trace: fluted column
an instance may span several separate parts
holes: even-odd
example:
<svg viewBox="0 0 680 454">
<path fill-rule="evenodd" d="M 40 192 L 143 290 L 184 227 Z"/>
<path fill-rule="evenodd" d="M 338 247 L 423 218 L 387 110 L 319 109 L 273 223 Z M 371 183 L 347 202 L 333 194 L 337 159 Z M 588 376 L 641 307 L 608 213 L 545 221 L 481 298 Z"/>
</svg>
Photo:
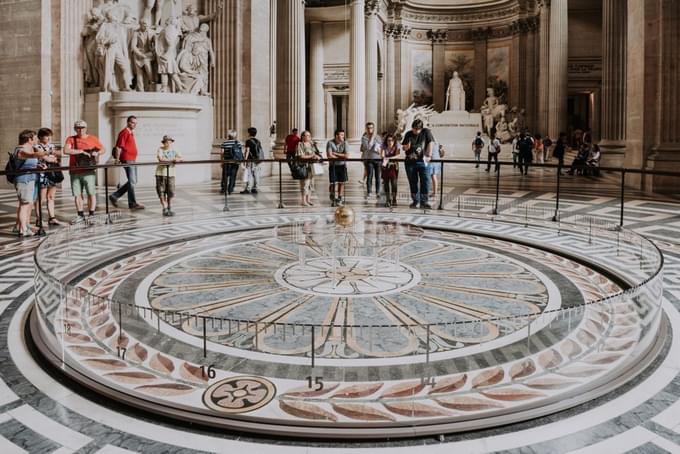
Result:
<svg viewBox="0 0 680 454">
<path fill-rule="evenodd" d="M 278 0 L 270 0 L 270 43 L 269 47 L 270 61 L 270 72 L 269 76 L 270 84 L 269 90 L 270 94 L 270 117 L 272 121 L 276 121 L 277 115 L 277 105 L 276 101 L 277 83 L 277 23 Z"/>
<path fill-rule="evenodd" d="M 300 0 L 279 0 L 277 6 L 278 23 L 277 28 L 277 107 L 276 111 L 277 127 L 277 145 L 275 154 L 278 158 L 283 156 L 283 145 L 285 138 L 293 128 L 297 128 L 301 131 L 306 128 L 305 117 L 305 43 L 304 2 Z"/>
<path fill-rule="evenodd" d="M 378 20 L 377 16 L 380 2 L 376 0 L 367 0 L 365 7 L 365 11 L 366 17 L 365 21 L 366 33 L 366 119 L 375 123 L 379 128 L 378 121 L 378 48 Z"/>
<path fill-rule="evenodd" d="M 474 41 L 475 57 L 474 97 L 474 109 L 476 110 L 480 109 L 486 99 L 487 81 L 487 58 L 488 44 L 487 40 L 489 33 L 489 29 L 481 29 L 473 30 L 472 35 Z"/>
<path fill-rule="evenodd" d="M 538 86 L 538 117 L 536 123 L 538 133 L 545 134 L 548 130 L 548 122 L 549 76 L 549 67 L 548 63 L 550 59 L 550 38 L 551 34 L 550 27 L 550 0 L 540 0 L 539 29 L 539 45 L 538 68 L 539 77 Z"/>
<path fill-rule="evenodd" d="M 548 105 L 549 109 L 548 116 L 548 136 L 554 138 L 558 138 L 560 132 L 566 130 L 568 82 L 568 0 L 552 0 L 550 16 L 550 48 L 549 71 L 549 92 Z"/>
<path fill-rule="evenodd" d="M 83 66 L 84 56 L 81 33 L 85 24 L 85 15 L 93 5 L 92 0 L 71 0 L 70 2 L 62 1 L 60 10 L 60 49 L 59 58 L 61 62 L 59 78 L 60 104 L 60 129 L 63 136 L 70 134 L 73 122 L 82 117 L 84 96 Z"/>
<path fill-rule="evenodd" d="M 351 4 L 350 23 L 351 21 L 350 44 L 350 92 L 348 120 L 348 136 L 350 141 L 357 142 L 361 137 L 364 130 L 366 115 L 366 76 L 365 78 L 366 65 L 365 44 L 366 46 L 364 10 L 365 4 L 363 0 L 353 0 Z"/>
<path fill-rule="evenodd" d="M 395 103 L 395 77 L 396 73 L 395 54 L 395 35 L 396 31 L 394 26 L 387 26 L 384 31 L 386 39 L 386 67 L 385 74 L 386 100 L 386 124 L 382 127 L 389 130 L 393 129 L 395 121 L 396 104 Z"/>
<path fill-rule="evenodd" d="M 448 30 L 431 30 L 428 34 L 432 44 L 433 72 L 433 102 L 436 110 L 441 112 L 445 110 L 446 96 L 445 74 L 446 70 L 445 65 L 445 48 L 448 38 Z"/>
<path fill-rule="evenodd" d="M 310 108 L 310 130 L 314 139 L 324 139 L 326 133 L 324 91 L 323 87 L 324 77 L 324 68 L 323 31 L 321 22 L 315 21 L 310 23 L 310 54 L 309 75 L 310 79 L 309 84 Z"/>
<path fill-rule="evenodd" d="M 603 68 L 601 134 L 602 139 L 600 143 L 603 164 L 610 166 L 618 166 L 623 163 L 626 137 L 626 110 L 627 27 L 627 0 L 603 0 Z"/>
</svg>

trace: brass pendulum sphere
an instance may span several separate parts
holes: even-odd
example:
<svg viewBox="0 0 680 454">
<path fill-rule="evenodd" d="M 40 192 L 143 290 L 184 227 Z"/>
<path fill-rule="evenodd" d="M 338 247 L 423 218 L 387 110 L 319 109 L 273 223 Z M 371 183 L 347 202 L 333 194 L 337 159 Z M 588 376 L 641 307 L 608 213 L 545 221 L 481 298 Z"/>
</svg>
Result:
<svg viewBox="0 0 680 454">
<path fill-rule="evenodd" d="M 341 226 L 346 227 L 350 226 L 354 224 L 355 216 L 354 210 L 347 206 L 343 206 L 337 208 L 335 212 L 335 220 L 336 224 Z"/>
</svg>

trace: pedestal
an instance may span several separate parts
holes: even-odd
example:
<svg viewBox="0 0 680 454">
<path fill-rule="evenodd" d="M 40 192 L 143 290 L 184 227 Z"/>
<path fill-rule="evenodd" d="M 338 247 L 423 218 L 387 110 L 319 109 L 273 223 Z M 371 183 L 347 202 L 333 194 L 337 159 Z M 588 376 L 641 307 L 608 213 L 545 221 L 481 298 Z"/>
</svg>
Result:
<svg viewBox="0 0 680 454">
<path fill-rule="evenodd" d="M 430 117 L 429 121 L 431 130 L 437 142 L 445 147 L 446 153 L 445 159 L 471 159 L 471 147 L 472 141 L 476 136 L 477 132 L 482 130 L 482 123 L 481 114 L 477 113 L 470 113 L 463 111 L 447 111 L 440 113 L 436 113 Z"/>
<path fill-rule="evenodd" d="M 88 132 L 97 136 L 105 147 L 106 153 L 100 161 L 102 164 L 111 158 L 111 152 L 119 131 L 125 127 L 127 117 L 133 115 L 137 117 L 138 123 L 135 133 L 138 152 L 137 162 L 155 162 L 157 149 L 159 148 L 163 135 L 171 135 L 175 140 L 174 147 L 181 152 L 185 161 L 211 159 L 213 132 L 213 107 L 211 98 L 189 94 L 128 92 L 110 93 L 101 92 L 86 95 L 85 101 L 84 118 L 88 124 Z M 185 165 L 177 169 L 176 184 L 192 184 L 211 181 L 210 165 Z M 139 186 L 154 186 L 156 166 L 144 166 L 139 168 Z"/>
</svg>

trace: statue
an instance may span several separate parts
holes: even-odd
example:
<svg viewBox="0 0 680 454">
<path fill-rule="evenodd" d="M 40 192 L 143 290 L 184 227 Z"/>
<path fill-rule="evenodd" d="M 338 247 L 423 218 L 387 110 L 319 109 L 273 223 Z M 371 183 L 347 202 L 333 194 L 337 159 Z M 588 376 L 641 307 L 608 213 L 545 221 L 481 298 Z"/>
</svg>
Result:
<svg viewBox="0 0 680 454">
<path fill-rule="evenodd" d="M 103 72 L 102 61 L 97 55 L 97 51 L 96 36 L 101 26 L 104 21 L 104 17 L 99 7 L 94 7 L 89 11 L 85 28 L 81 34 L 83 38 L 84 55 L 85 65 L 84 63 L 85 79 L 86 86 L 95 87 L 100 86 L 104 79 Z"/>
<path fill-rule="evenodd" d="M 167 20 L 171 18 L 177 18 L 181 20 L 182 14 L 182 4 L 181 0 L 156 0 L 156 25 L 159 26 L 164 23 L 167 24 Z"/>
<path fill-rule="evenodd" d="M 463 82 L 460 78 L 457 71 L 454 71 L 453 76 L 449 83 L 447 91 L 445 109 L 451 111 L 465 111 L 466 97 Z"/>
<path fill-rule="evenodd" d="M 411 104 L 406 110 L 398 109 L 396 113 L 397 117 L 397 134 L 401 139 L 409 129 L 410 131 L 413 120 L 420 119 L 424 122 L 424 127 L 429 128 L 429 118 L 435 113 L 433 105 L 427 106 L 420 106 L 416 107 L 415 104 Z"/>
<path fill-rule="evenodd" d="M 496 126 L 496 137 L 503 143 L 507 143 L 511 142 L 514 135 L 510 131 L 509 125 L 506 120 L 505 115 L 502 115 L 499 121 Z"/>
<path fill-rule="evenodd" d="M 203 94 L 207 91 L 206 82 L 201 72 L 201 63 L 199 55 L 200 51 L 199 46 L 192 46 L 191 49 L 186 49 L 182 51 L 178 57 L 178 62 L 179 76 L 183 87 L 183 91 L 193 94 Z"/>
<path fill-rule="evenodd" d="M 209 15 L 199 15 L 195 5 L 188 5 L 182 15 L 182 22 L 181 26 L 184 33 L 189 33 L 198 31 L 200 24 L 214 21 L 218 14 L 223 9 L 223 5 L 221 2 L 217 7 L 217 11 Z"/>
<path fill-rule="evenodd" d="M 504 115 L 507 108 L 506 104 L 501 104 L 496 96 L 493 88 L 487 88 L 487 96 L 480 110 L 483 121 L 483 129 L 486 134 L 490 136 L 492 135 L 492 131 L 502 115 Z"/>
<path fill-rule="evenodd" d="M 136 91 L 143 91 L 155 81 L 152 65 L 156 57 L 153 43 L 157 33 L 156 29 L 150 28 L 147 20 L 141 19 L 139 28 L 133 35 L 130 45 L 130 49 L 132 54 L 133 70 L 136 80 Z"/>
<path fill-rule="evenodd" d="M 174 92 L 183 91 L 183 86 L 178 74 L 177 53 L 177 48 L 181 34 L 178 17 L 171 17 L 167 19 L 165 28 L 160 33 L 156 41 L 156 52 L 158 63 L 158 72 L 161 77 L 161 92 Z"/>
<path fill-rule="evenodd" d="M 103 62 L 103 80 L 102 91 L 128 91 L 132 83 L 132 77 L 129 58 L 127 52 L 127 42 L 121 39 L 120 28 L 120 24 L 114 21 L 114 14 L 111 9 L 105 12 L 105 21 L 100 27 L 95 39 L 96 43 L 96 54 Z M 118 77 L 122 77 L 122 83 L 119 88 Z"/>
<path fill-rule="evenodd" d="M 209 74 L 210 68 L 215 66 L 215 56 L 210 38 L 208 37 L 209 25 L 206 23 L 200 25 L 199 32 L 191 32 L 185 39 L 183 45 L 183 49 L 177 61 L 181 61 L 185 54 L 189 54 L 197 58 L 196 64 L 192 65 L 202 80 L 201 88 L 195 92 L 204 95 L 208 95 Z M 180 71 L 182 71 L 181 64 Z"/>
</svg>

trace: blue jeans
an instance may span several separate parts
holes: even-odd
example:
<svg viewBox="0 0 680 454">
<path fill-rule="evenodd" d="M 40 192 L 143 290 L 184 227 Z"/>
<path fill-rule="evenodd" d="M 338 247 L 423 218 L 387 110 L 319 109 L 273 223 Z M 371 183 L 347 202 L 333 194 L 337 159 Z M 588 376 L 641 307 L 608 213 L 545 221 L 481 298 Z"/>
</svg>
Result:
<svg viewBox="0 0 680 454">
<path fill-rule="evenodd" d="M 133 166 L 129 167 L 127 165 L 124 169 L 127 177 L 127 182 L 118 189 L 111 197 L 118 199 L 127 192 L 128 206 L 131 208 L 137 205 L 134 188 L 138 180 L 137 167 Z M 133 163 L 136 161 L 121 161 L 121 163 Z"/>
<path fill-rule="evenodd" d="M 409 163 L 406 167 L 410 188 L 411 196 L 413 203 L 419 203 L 422 205 L 428 203 L 428 199 L 430 188 L 430 176 L 429 167 L 424 161 L 417 161 L 413 163 Z"/>
<path fill-rule="evenodd" d="M 375 177 L 375 192 L 378 196 L 380 191 L 380 187 L 381 171 L 380 173 L 381 161 L 368 161 L 364 163 L 367 173 L 366 186 L 367 184 L 367 194 L 370 195 L 371 193 L 371 187 Z"/>
</svg>

